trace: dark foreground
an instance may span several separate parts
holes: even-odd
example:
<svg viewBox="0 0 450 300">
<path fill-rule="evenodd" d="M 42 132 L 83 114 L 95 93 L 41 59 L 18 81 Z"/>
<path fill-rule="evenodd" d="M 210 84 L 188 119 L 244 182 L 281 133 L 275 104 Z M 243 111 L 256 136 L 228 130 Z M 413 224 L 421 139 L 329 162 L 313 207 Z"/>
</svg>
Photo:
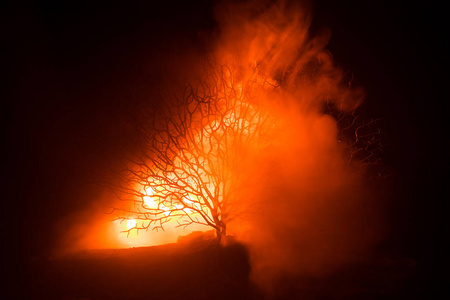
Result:
<svg viewBox="0 0 450 300">
<path fill-rule="evenodd" d="M 26 274 L 23 279 L 23 285 L 16 287 L 12 299 L 65 299 L 69 300 L 122 299 L 306 299 L 415 299 L 414 289 L 410 289 L 414 265 L 386 259 L 345 268 L 327 278 L 315 279 L 286 274 L 276 285 L 276 290 L 271 296 L 262 291 L 249 279 L 251 268 L 246 247 L 236 243 L 225 247 L 218 245 L 212 240 L 198 240 L 160 246 L 127 249 L 82 251 L 62 257 L 36 260 L 28 264 Z"/>
<path fill-rule="evenodd" d="M 160 246 L 124 249 L 83 251 L 62 257 L 33 263 L 31 271 L 30 289 L 25 296 L 35 299 L 149 299 L 247 299 L 254 294 L 248 281 L 249 267 L 247 256 L 244 248 L 237 244 L 225 248 L 218 245 L 213 240 L 194 243 L 187 243 L 169 244 Z"/>
</svg>

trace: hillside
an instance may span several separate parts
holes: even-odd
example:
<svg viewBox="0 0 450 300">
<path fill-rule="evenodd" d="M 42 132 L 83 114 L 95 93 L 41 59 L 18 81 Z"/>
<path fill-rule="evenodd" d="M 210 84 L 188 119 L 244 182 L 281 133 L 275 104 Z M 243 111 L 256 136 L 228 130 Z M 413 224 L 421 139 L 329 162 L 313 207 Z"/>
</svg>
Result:
<svg viewBox="0 0 450 300">
<path fill-rule="evenodd" d="M 129 299 L 408 299 L 414 296 L 414 263 L 408 260 L 379 257 L 370 261 L 341 268 L 338 272 L 319 278 L 314 278 L 298 274 L 280 273 L 272 293 L 265 292 L 251 281 L 251 265 L 248 250 L 240 243 L 232 243 L 226 247 L 218 245 L 214 240 L 195 237 L 175 243 L 158 246 L 123 249 L 110 249 L 86 250 L 51 258 L 35 260 L 27 266 L 27 272 L 21 285 L 17 286 L 13 296 L 18 299 L 65 299 L 69 300 L 106 299 L 110 300 Z"/>
</svg>

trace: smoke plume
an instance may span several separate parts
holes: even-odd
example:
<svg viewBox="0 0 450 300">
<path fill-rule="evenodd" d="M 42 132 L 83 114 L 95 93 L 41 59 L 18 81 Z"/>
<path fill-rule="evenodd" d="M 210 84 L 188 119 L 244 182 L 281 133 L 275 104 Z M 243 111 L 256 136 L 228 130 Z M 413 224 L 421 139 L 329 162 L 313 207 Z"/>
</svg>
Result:
<svg viewBox="0 0 450 300">
<path fill-rule="evenodd" d="M 280 125 L 275 139 L 271 146 L 253 155 L 251 159 L 242 162 L 245 167 L 246 188 L 236 206 L 241 209 L 241 217 L 230 223 L 230 231 L 249 247 L 252 267 L 252 279 L 260 286 L 269 291 L 287 274 L 302 274 L 306 276 L 324 276 L 344 265 L 363 259 L 380 236 L 381 224 L 374 200 L 364 182 L 361 170 L 348 163 L 347 155 L 350 146 L 339 141 L 338 135 L 341 129 L 334 118 L 323 111 L 329 105 L 344 113 L 353 113 L 362 101 L 363 93 L 361 89 L 350 89 L 346 83 L 341 69 L 335 65 L 326 47 L 330 34 L 325 31 L 316 36 L 310 36 L 309 29 L 312 20 L 307 7 L 286 1 L 246 1 L 236 3 L 224 2 L 216 8 L 216 15 L 220 25 L 219 37 L 215 44 L 217 57 L 238 65 L 244 78 L 256 66 L 262 69 L 267 78 L 280 87 L 262 101 L 271 102 Z"/>
<path fill-rule="evenodd" d="M 325 112 L 327 107 L 345 114 L 353 114 L 362 101 L 364 93 L 361 89 L 350 88 L 344 78 L 344 73 L 333 61 L 332 55 L 326 48 L 331 33 L 325 30 L 313 36 L 310 32 L 311 18 L 309 5 L 286 1 L 222 1 L 215 7 L 215 15 L 218 25 L 213 33 L 203 33 L 199 35 L 205 46 L 204 50 L 189 50 L 187 55 L 180 54 L 161 60 L 159 68 L 165 66 L 164 73 L 178 80 L 183 80 L 192 73 L 201 72 L 204 52 L 218 64 L 230 66 L 233 70 L 236 82 L 246 82 L 251 81 L 256 69 L 269 85 L 274 87 L 270 93 L 262 93 L 258 101 L 271 108 L 271 112 L 277 120 L 277 131 L 268 147 L 253 151 L 241 161 L 239 178 L 246 178 L 241 184 L 244 188 L 232 207 L 238 216 L 229 223 L 229 232 L 249 248 L 252 271 L 252 280 L 265 290 L 273 292 L 277 283 L 287 274 L 296 274 L 319 277 L 333 272 L 342 266 L 363 259 L 380 236 L 382 228 L 376 198 L 366 185 L 362 170 L 348 161 L 349 146 L 338 137 L 342 130 L 334 117 Z M 75 227 L 73 234 L 68 233 L 74 248 L 93 248 L 126 246 L 127 242 L 120 241 L 103 225 L 93 225 L 99 230 L 84 237 L 79 237 L 87 231 L 81 226 Z M 176 234 L 170 230 L 158 240 L 147 240 L 152 245 L 176 241 Z M 75 224 L 89 219 L 93 212 L 90 207 L 85 214 L 77 215 Z M 115 203 L 104 205 L 106 200 L 111 201 L 113 195 L 107 195 L 97 202 L 109 208 Z M 112 216 L 107 215 L 95 221 L 101 223 Z M 180 236 L 190 231 L 181 231 Z M 146 244 L 130 244 L 136 246 Z"/>
</svg>

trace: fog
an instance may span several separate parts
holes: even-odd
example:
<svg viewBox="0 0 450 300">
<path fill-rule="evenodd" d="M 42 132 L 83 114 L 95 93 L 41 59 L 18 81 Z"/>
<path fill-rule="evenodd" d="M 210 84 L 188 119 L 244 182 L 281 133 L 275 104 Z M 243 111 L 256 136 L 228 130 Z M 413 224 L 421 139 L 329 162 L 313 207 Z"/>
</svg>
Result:
<svg viewBox="0 0 450 300">
<path fill-rule="evenodd" d="M 237 217 L 229 223 L 229 233 L 249 248 L 251 267 L 251 279 L 266 292 L 274 292 L 277 283 L 288 273 L 314 277 L 326 276 L 343 266 L 363 260 L 370 256 L 372 248 L 382 239 L 384 230 L 383 204 L 364 176 L 365 170 L 349 159 L 350 144 L 342 137 L 342 129 L 335 118 L 325 112 L 327 107 L 351 116 L 363 101 L 364 92 L 362 87 L 353 87 L 326 47 L 330 36 L 329 30 L 322 30 L 311 34 L 310 27 L 312 18 L 309 4 L 300 5 L 282 1 L 246 1 L 241 3 L 220 2 L 215 9 L 217 27 L 213 30 L 199 33 L 197 47 L 185 47 L 186 51 L 173 50 L 161 56 L 159 62 L 152 65 L 163 72 L 161 82 L 176 82 L 170 89 L 177 89 L 177 83 L 202 69 L 203 55 L 207 55 L 222 64 L 232 63 L 242 81 L 248 80 L 256 65 L 262 70 L 267 79 L 280 85 L 272 93 L 263 95 L 259 101 L 271 107 L 273 116 L 277 119 L 277 131 L 268 147 L 253 150 L 241 164 L 239 178 L 245 178 L 241 195 L 233 203 L 233 209 Z M 193 227 L 185 230 L 170 228 L 162 232 L 142 232 L 136 237 L 119 234 L 120 226 L 112 222 L 114 215 L 104 213 L 122 204 L 106 189 L 93 196 L 92 202 L 83 212 L 76 212 L 61 221 L 72 229 L 62 232 L 58 250 L 72 250 L 90 248 L 109 248 L 156 245 L 176 241 L 176 237 L 196 230 L 208 230 L 204 227 Z M 163 97 L 163 92 L 153 91 L 151 97 Z M 122 134 L 127 134 L 129 129 L 124 129 Z"/>
<path fill-rule="evenodd" d="M 247 180 L 243 184 L 248 188 L 234 207 L 242 213 L 241 217 L 230 223 L 230 231 L 241 241 L 249 247 L 253 280 L 264 289 L 272 292 L 285 274 L 299 274 L 316 277 L 328 275 L 344 265 L 358 262 L 370 256 L 371 248 L 383 237 L 382 201 L 367 184 L 363 170 L 348 160 L 349 145 L 338 139 L 340 129 L 335 118 L 324 113 L 324 107 L 331 104 L 343 113 L 353 113 L 362 101 L 364 93 L 362 87 L 350 88 L 341 69 L 333 63 L 332 54 L 325 47 L 330 34 L 326 29 L 313 36 L 309 31 L 312 17 L 307 5 L 300 6 L 281 1 L 270 3 L 256 1 L 239 4 L 218 6 L 217 11 L 221 31 L 216 46 L 220 57 L 231 56 L 243 69 L 256 62 L 261 65 L 269 77 L 281 83 L 280 88 L 264 100 L 272 103 L 280 126 L 271 147 L 263 149 L 244 162 Z"/>
</svg>

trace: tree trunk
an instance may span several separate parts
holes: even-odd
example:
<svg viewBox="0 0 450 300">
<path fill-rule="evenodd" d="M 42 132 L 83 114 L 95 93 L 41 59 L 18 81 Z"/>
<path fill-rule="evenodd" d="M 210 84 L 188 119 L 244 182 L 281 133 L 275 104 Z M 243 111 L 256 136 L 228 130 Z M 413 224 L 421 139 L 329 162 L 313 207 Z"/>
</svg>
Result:
<svg viewBox="0 0 450 300">
<path fill-rule="evenodd" d="M 216 236 L 219 243 L 225 239 L 226 237 L 226 225 L 224 224 L 220 224 L 218 228 L 216 228 Z"/>
</svg>

